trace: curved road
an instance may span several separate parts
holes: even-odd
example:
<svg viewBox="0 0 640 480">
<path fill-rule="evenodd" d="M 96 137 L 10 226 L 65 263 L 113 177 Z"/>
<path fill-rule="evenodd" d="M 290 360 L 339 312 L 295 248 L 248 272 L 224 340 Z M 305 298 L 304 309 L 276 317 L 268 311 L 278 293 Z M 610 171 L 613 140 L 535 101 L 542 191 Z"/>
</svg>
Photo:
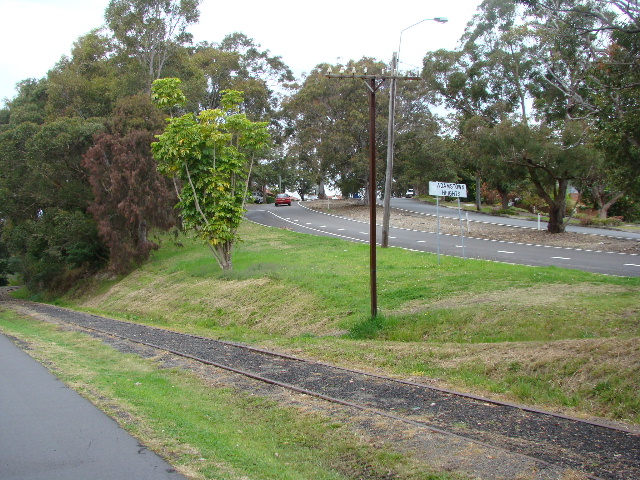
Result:
<svg viewBox="0 0 640 480">
<path fill-rule="evenodd" d="M 528 228 L 537 229 L 537 221 L 507 217 L 493 216 L 487 214 L 471 211 L 464 211 L 463 216 L 468 215 L 469 221 L 474 222 L 502 225 L 524 228 Z M 431 204 L 407 198 L 393 198 L 390 205 L 394 208 L 430 216 L 434 216 L 438 213 L 436 205 Z M 605 236 L 636 240 L 640 241 L 640 233 L 628 232 L 597 228 L 593 228 L 570 225 L 566 227 L 566 231 L 570 232 Z M 439 215 L 443 217 L 458 219 L 458 208 L 440 207 Z M 546 230 L 547 226 L 547 222 L 541 222 L 541 229 Z"/>
<path fill-rule="evenodd" d="M 640 256 L 633 254 L 624 254 L 574 249 L 480 239 L 441 234 L 395 228 L 390 228 L 389 246 L 434 253 L 439 250 L 442 255 L 456 256 L 532 266 L 554 266 L 611 275 L 635 277 L 640 275 Z M 308 209 L 301 202 L 290 206 L 276 207 L 272 205 L 250 205 L 245 217 L 256 223 L 315 235 L 336 237 L 364 243 L 369 243 L 369 224 Z M 393 207 L 404 208 L 396 200 L 405 200 L 409 205 L 418 207 L 424 204 L 406 199 L 395 199 Z M 381 239 L 381 227 L 378 227 L 377 239 Z"/>
</svg>

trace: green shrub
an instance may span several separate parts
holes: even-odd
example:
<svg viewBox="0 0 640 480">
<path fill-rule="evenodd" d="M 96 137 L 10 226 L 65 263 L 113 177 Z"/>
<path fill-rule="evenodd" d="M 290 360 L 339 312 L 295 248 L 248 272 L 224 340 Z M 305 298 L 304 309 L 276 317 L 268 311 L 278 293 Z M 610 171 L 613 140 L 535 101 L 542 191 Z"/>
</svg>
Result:
<svg viewBox="0 0 640 480">
<path fill-rule="evenodd" d="M 622 217 L 618 217 L 616 216 L 603 219 L 602 218 L 584 215 L 581 215 L 578 217 L 582 226 L 620 226 L 622 223 Z"/>
</svg>

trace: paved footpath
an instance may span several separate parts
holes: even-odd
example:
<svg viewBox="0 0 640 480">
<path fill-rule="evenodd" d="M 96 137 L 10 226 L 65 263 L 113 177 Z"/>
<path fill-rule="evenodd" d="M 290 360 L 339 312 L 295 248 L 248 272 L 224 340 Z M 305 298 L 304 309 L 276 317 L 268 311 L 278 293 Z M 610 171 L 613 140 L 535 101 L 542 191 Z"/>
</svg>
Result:
<svg viewBox="0 0 640 480">
<path fill-rule="evenodd" d="M 0 333 L 0 480 L 117 480 L 121 479 L 150 480 L 187 480 L 159 456 L 147 449 L 95 406 L 60 381 L 45 368 L 20 349 L 5 336 Z"/>
</svg>

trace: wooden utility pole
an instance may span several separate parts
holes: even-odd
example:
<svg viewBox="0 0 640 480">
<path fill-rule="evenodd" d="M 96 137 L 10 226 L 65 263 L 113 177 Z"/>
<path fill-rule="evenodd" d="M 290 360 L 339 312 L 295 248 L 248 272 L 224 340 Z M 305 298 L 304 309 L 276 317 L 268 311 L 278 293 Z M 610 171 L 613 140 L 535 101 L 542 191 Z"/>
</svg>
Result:
<svg viewBox="0 0 640 480">
<path fill-rule="evenodd" d="M 370 150 L 369 181 L 369 190 L 368 194 L 370 206 L 370 274 L 371 308 L 371 316 L 376 317 L 378 313 L 377 300 L 377 268 L 376 247 L 377 243 L 376 236 L 376 154 L 375 142 L 376 132 L 375 126 L 376 108 L 376 93 L 385 80 L 389 79 L 393 81 L 400 79 L 420 79 L 417 77 L 397 76 L 395 70 L 389 75 L 383 74 L 356 74 L 355 69 L 349 74 L 342 72 L 334 74 L 329 70 L 325 77 L 331 78 L 352 79 L 363 79 L 369 90 L 369 146 Z"/>
</svg>

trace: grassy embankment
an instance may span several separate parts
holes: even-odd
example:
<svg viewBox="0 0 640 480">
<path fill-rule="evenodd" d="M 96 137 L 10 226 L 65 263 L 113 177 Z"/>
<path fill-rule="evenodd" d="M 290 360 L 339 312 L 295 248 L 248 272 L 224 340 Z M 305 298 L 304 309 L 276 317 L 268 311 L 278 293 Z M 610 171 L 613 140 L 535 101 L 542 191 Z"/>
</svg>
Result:
<svg viewBox="0 0 640 480">
<path fill-rule="evenodd" d="M 392 249 L 379 249 L 378 266 L 379 319 L 370 320 L 368 246 L 246 224 L 242 230 L 243 241 L 235 252 L 233 273 L 222 274 L 207 249 L 186 239 L 182 248 L 165 243 L 152 262 L 121 280 L 70 302 L 74 305 L 136 321 L 216 337 L 278 346 L 343 364 L 385 370 L 393 374 L 436 377 L 458 388 L 476 389 L 528 403 L 560 408 L 570 407 L 585 413 L 640 423 L 640 400 L 637 395 L 640 379 L 640 278 L 619 278 L 556 268 L 538 268 L 444 257 L 439 265 L 435 255 Z"/>
<path fill-rule="evenodd" d="M 640 424 L 640 341 L 640 279 L 617 278 L 554 268 L 534 268 L 444 257 L 439 265 L 434 255 L 391 249 L 378 251 L 379 305 L 383 315 L 376 319 L 369 319 L 368 246 L 334 239 L 320 238 L 247 224 L 242 229 L 244 239 L 235 252 L 233 273 L 222 274 L 207 249 L 185 239 L 183 248 L 166 243 L 151 262 L 125 278 L 98 285 L 65 300 L 66 305 L 152 325 L 219 338 L 255 343 L 347 366 L 405 376 L 439 379 L 440 385 L 579 415 L 596 415 Z M 381 460 L 364 446 L 354 447 L 354 457 L 344 456 L 352 444 L 316 418 L 317 433 L 305 428 L 306 435 L 336 435 L 341 438 L 342 463 L 361 468 L 365 457 L 372 466 L 383 464 L 406 470 L 399 478 L 419 478 L 398 458 Z M 126 370 L 142 361 L 127 359 L 121 371 L 106 372 L 115 361 L 105 361 L 103 387 L 109 390 L 110 374 L 129 385 L 127 390 L 107 393 L 134 405 L 131 410 L 144 409 L 128 396 L 138 391 L 127 383 L 161 384 L 159 396 L 168 395 L 174 379 L 136 381 Z M 239 467 L 242 448 L 271 449 L 274 436 L 256 430 L 239 435 L 262 439 L 259 445 L 230 446 L 230 457 L 224 456 L 224 448 L 211 453 L 194 438 L 183 441 L 196 446 L 200 456 L 215 458 L 235 472 Z M 201 395 L 223 396 L 231 412 L 242 412 L 250 401 L 218 391 Z M 258 476 L 252 471 L 240 470 L 253 478 L 335 478 L 315 474 Z M 257 421 L 270 425 L 271 408 L 255 408 Z M 180 419 L 185 404 L 166 414 L 173 423 L 189 423 Z M 339 471 L 329 460 L 337 455 L 330 449 L 316 457 L 328 460 L 328 471 Z M 162 375 L 141 363 L 142 375 Z M 12 331 L 19 322 L 5 320 L 3 328 Z M 77 351 L 84 342 L 77 341 L 64 352 Z M 297 441 L 284 440 L 286 445 L 298 445 Z M 241 413 L 224 413 L 232 419 Z M 183 376 L 178 371 L 161 374 Z"/>
</svg>

